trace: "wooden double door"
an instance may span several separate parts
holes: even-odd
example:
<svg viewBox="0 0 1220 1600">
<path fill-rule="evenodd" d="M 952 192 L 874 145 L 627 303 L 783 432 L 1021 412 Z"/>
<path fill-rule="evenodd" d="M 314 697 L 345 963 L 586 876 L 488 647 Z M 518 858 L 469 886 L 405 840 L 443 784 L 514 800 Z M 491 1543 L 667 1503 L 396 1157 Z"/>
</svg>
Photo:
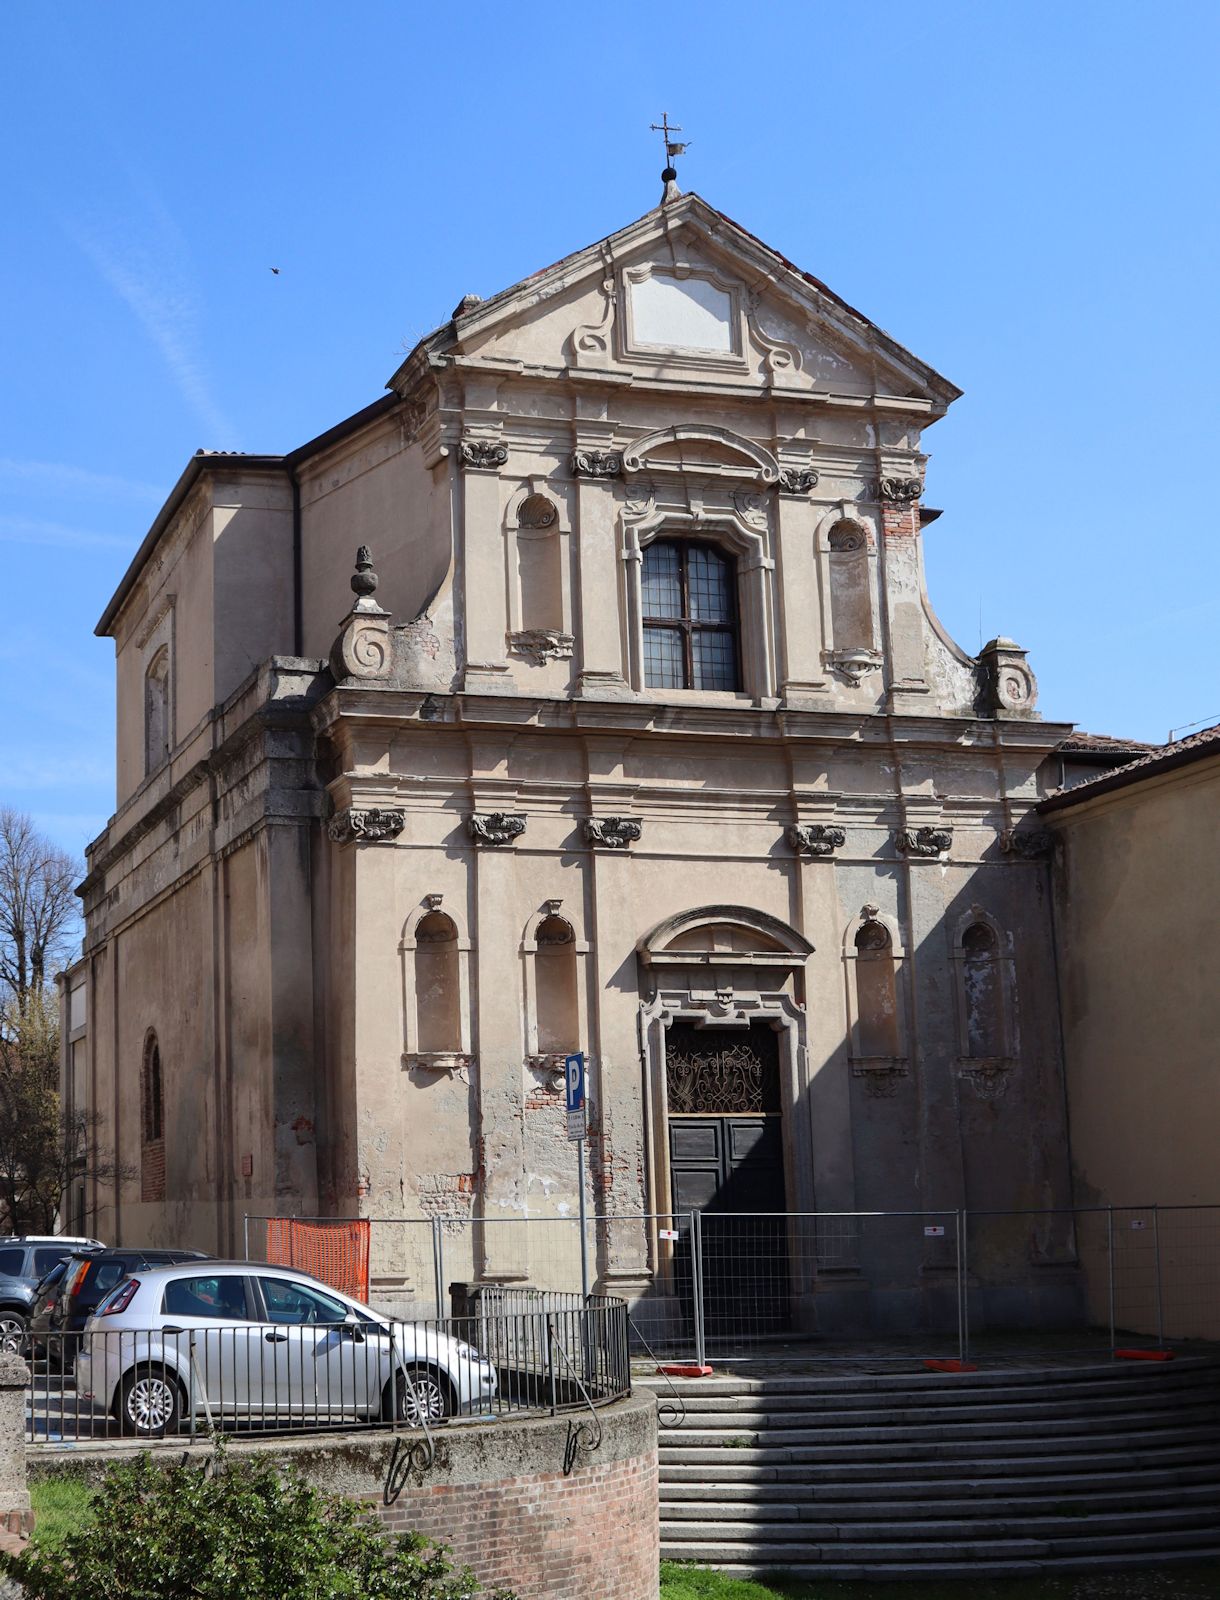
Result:
<svg viewBox="0 0 1220 1600">
<path fill-rule="evenodd" d="M 773 1028 L 755 1023 L 747 1029 L 711 1029 L 675 1022 L 668 1031 L 666 1043 L 669 1150 L 673 1209 L 677 1213 L 701 1212 L 703 1307 L 706 1332 L 722 1340 L 745 1339 L 787 1328 L 790 1308 L 785 1175 L 779 1087 L 778 1039 Z M 679 1265 L 683 1274 L 691 1272 L 686 1223 L 680 1223 Z"/>
</svg>

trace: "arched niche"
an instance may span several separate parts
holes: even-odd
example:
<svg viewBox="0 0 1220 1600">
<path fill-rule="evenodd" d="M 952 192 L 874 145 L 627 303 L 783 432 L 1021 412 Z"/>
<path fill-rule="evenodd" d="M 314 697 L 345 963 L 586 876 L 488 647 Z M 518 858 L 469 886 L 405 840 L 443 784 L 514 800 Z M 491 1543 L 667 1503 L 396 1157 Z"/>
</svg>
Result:
<svg viewBox="0 0 1220 1600">
<path fill-rule="evenodd" d="M 153 773 L 168 757 L 172 745 L 171 724 L 170 654 L 168 645 L 162 645 L 153 655 L 145 672 L 144 683 L 144 722 L 145 774 Z"/>
<path fill-rule="evenodd" d="M 441 1071 L 471 1064 L 470 940 L 458 909 L 445 904 L 442 894 L 430 894 L 407 918 L 399 948 L 402 961 L 404 1058 L 405 1064 Z"/>
<path fill-rule="evenodd" d="M 1013 958 L 1011 937 L 994 916 L 976 905 L 960 918 L 954 930 L 953 949 L 959 1040 L 959 1063 L 964 1070 L 991 1071 L 1011 1067 L 1017 1054 L 1015 964 Z"/>
<path fill-rule="evenodd" d="M 164 1127 L 164 1091 L 162 1061 L 158 1037 L 151 1027 L 146 1034 L 142 1051 L 140 1078 L 140 1149 L 141 1201 L 152 1203 L 164 1202 L 166 1196 L 166 1173 Z"/>
<path fill-rule="evenodd" d="M 868 903 L 849 922 L 844 932 L 843 951 L 849 1061 L 853 1074 L 860 1077 L 874 1072 L 901 1073 L 908 1069 L 905 978 L 905 954 L 898 922 Z"/>
<path fill-rule="evenodd" d="M 557 1087 L 555 1076 L 562 1073 L 563 1056 L 586 1049 L 588 1038 L 585 959 L 589 949 L 569 918 L 561 914 L 564 901 L 557 899 L 545 901 L 526 923 L 521 943 L 524 1002 L 526 1064 L 543 1073 L 548 1086 Z"/>
<path fill-rule="evenodd" d="M 508 643 L 513 653 L 539 664 L 551 659 L 572 656 L 572 604 L 570 570 L 570 526 L 565 499 L 542 476 L 534 476 L 519 485 L 507 502 L 504 524 L 505 573 L 508 608 Z"/>
</svg>

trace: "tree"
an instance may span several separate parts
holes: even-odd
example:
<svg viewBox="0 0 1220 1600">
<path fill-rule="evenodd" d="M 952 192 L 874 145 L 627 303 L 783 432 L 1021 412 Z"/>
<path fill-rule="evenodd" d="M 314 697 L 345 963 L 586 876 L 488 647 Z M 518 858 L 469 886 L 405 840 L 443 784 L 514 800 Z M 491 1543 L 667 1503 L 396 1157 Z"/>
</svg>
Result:
<svg viewBox="0 0 1220 1600">
<path fill-rule="evenodd" d="M 58 996 L 50 979 L 70 958 L 80 921 L 74 887 L 81 874 L 80 864 L 41 835 L 28 815 L 0 808 L 0 1224 L 15 1232 L 53 1232 L 69 1181 L 80 1169 L 81 1157 L 93 1143 L 97 1119 L 83 1108 L 62 1106 L 60 1092 Z M 121 1174 L 105 1152 L 94 1152 L 92 1175 L 103 1182 Z"/>
<path fill-rule="evenodd" d="M 29 816 L 7 808 L 0 809 L 0 1007 L 8 1015 L 12 1004 L 23 1015 L 32 997 L 43 997 L 56 968 L 67 960 L 80 919 L 74 889 L 81 874 L 80 864 L 40 833 Z"/>
</svg>

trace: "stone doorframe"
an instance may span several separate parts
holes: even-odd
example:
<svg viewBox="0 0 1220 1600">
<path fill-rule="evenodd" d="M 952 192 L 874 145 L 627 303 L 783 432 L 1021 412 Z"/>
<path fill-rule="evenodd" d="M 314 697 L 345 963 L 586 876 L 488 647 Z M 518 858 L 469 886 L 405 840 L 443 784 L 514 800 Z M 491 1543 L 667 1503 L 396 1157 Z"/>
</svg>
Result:
<svg viewBox="0 0 1220 1600">
<path fill-rule="evenodd" d="M 783 987 L 803 968 L 814 947 L 786 924 L 763 913 L 741 906 L 706 906 L 666 920 L 637 944 L 642 994 L 639 1023 L 643 1081 L 645 1153 L 651 1211 L 667 1212 L 672 1204 L 666 1069 L 666 1030 L 671 1020 L 689 1020 L 696 1028 L 747 1029 L 754 1022 L 769 1023 L 779 1035 L 780 1095 L 788 1210 L 813 1210 L 814 1190 L 808 1115 L 801 1114 L 801 1102 L 809 1090 L 805 1010 Z M 745 935 L 758 935 L 758 949 L 670 950 L 670 941 L 710 925 L 731 925 Z M 655 1239 L 650 1254 L 656 1260 Z"/>
</svg>

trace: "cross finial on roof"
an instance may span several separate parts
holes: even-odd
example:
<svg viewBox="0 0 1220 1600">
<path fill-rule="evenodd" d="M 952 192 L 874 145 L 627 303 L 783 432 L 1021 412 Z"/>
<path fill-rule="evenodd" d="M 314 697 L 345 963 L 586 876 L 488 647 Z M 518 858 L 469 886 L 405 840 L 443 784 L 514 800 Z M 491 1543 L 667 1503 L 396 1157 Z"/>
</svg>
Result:
<svg viewBox="0 0 1220 1600">
<path fill-rule="evenodd" d="M 682 131 L 681 126 L 669 124 L 667 113 L 663 113 L 662 124 L 650 124 L 650 131 L 662 132 L 665 149 L 666 163 L 662 173 L 663 188 L 662 203 L 678 196 L 681 192 L 677 186 L 677 172 L 672 164 L 673 158 L 685 154 L 688 147 L 688 142 L 675 142 L 670 136 Z"/>
</svg>

